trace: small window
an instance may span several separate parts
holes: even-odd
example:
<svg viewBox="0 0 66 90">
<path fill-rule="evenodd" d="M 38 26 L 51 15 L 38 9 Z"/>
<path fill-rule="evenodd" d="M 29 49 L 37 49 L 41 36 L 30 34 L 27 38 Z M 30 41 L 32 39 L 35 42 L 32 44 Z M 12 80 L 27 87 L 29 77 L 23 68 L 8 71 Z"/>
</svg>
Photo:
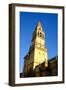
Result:
<svg viewBox="0 0 66 90">
<path fill-rule="evenodd" d="M 40 26 L 39 29 L 40 30 L 41 30 Z"/>
<path fill-rule="evenodd" d="M 38 31 L 38 35 L 39 37 L 39 33 Z"/>
<path fill-rule="evenodd" d="M 40 38 L 42 35 L 40 31 L 40 33 Z"/>
</svg>

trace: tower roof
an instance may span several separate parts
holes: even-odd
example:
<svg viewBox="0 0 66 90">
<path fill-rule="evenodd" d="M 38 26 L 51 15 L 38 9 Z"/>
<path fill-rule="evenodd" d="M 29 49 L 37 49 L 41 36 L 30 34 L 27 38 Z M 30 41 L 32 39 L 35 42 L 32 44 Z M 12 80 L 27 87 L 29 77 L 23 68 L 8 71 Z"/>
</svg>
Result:
<svg viewBox="0 0 66 90">
<path fill-rule="evenodd" d="M 38 25 L 40 27 L 42 27 L 41 22 L 39 20 L 36 26 L 35 30 L 37 30 Z"/>
<path fill-rule="evenodd" d="M 43 28 L 42 27 L 41 23 L 42 22 L 38 21 L 37 25 L 36 25 L 34 33 L 37 31 L 37 27 Z M 40 30 L 42 30 L 41 28 Z"/>
<path fill-rule="evenodd" d="M 37 26 L 41 26 L 42 27 L 40 20 L 37 25 Z"/>
<path fill-rule="evenodd" d="M 33 37 L 32 40 L 37 36 L 42 36 L 38 34 L 41 33 L 44 37 L 44 34 L 42 26 L 40 21 L 38 21 L 38 22 L 33 33 Z"/>
</svg>

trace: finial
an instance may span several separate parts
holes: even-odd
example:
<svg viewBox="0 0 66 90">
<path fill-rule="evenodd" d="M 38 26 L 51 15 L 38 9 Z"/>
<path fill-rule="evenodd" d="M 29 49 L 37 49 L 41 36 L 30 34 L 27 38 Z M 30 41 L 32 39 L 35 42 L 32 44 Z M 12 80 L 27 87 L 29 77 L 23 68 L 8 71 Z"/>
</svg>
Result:
<svg viewBox="0 0 66 90">
<path fill-rule="evenodd" d="M 39 26 L 41 26 L 41 22 L 39 20 L 38 25 Z"/>
</svg>

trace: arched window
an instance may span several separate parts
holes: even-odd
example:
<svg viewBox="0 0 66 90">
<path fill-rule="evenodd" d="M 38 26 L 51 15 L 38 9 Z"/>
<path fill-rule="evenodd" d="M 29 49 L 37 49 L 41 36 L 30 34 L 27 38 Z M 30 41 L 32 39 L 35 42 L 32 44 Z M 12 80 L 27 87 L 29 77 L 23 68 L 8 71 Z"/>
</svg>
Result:
<svg viewBox="0 0 66 90">
<path fill-rule="evenodd" d="M 40 31 L 40 37 L 42 37 L 42 33 Z"/>
<path fill-rule="evenodd" d="M 39 33 L 38 31 L 38 35 L 39 37 Z"/>
</svg>

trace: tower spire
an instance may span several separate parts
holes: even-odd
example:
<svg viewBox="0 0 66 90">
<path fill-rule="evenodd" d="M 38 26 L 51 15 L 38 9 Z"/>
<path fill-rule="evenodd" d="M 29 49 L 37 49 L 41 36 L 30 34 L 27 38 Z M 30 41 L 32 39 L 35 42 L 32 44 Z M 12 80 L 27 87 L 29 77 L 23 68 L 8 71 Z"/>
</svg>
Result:
<svg viewBox="0 0 66 90">
<path fill-rule="evenodd" d="M 42 32 L 42 26 L 40 21 L 39 20 L 35 29 L 35 33 L 37 30 L 41 30 Z"/>
<path fill-rule="evenodd" d="M 39 20 L 36 26 L 34 33 L 33 31 L 33 35 L 32 42 L 37 36 L 43 38 L 44 40 L 45 34 L 43 31 L 43 29 L 40 21 Z"/>
<path fill-rule="evenodd" d="M 37 25 L 37 26 L 41 26 L 42 27 L 40 20 Z"/>
</svg>

